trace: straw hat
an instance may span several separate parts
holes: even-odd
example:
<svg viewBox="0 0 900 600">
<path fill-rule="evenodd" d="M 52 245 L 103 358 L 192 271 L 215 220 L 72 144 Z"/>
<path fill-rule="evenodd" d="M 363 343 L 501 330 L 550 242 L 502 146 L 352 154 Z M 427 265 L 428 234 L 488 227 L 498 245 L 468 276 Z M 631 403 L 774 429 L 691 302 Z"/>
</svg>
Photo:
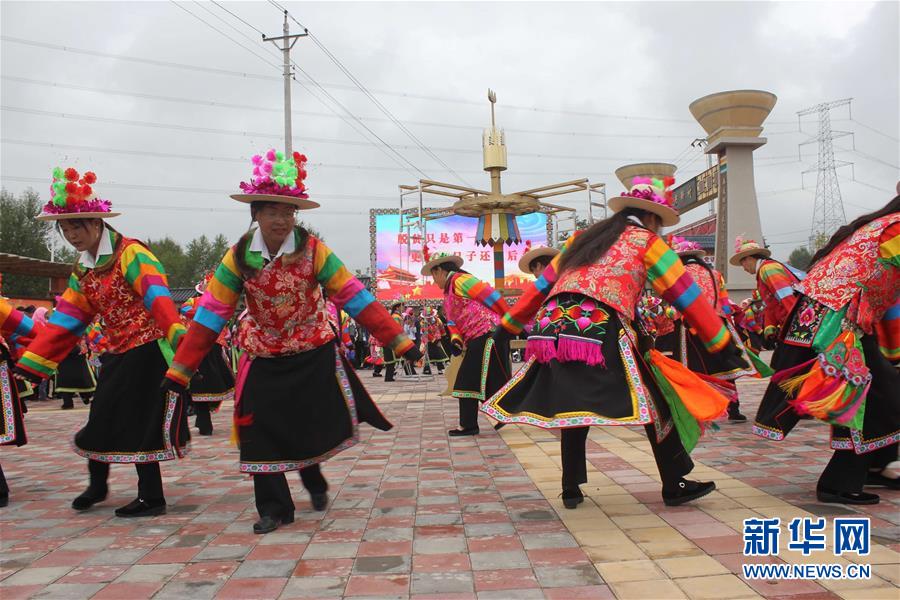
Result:
<svg viewBox="0 0 900 600">
<path fill-rule="evenodd" d="M 519 260 L 518 265 L 520 271 L 527 273 L 533 273 L 530 266 L 533 261 L 541 257 L 548 257 L 552 258 L 561 252 L 557 249 L 548 247 L 540 247 L 527 250 Z"/>
<path fill-rule="evenodd" d="M 97 198 L 92 186 L 97 180 L 96 175 L 89 170 L 80 176 L 76 169 L 70 167 L 64 170 L 57 166 L 53 172 L 51 187 L 51 198 L 35 219 L 45 221 L 53 221 L 73 219 L 112 218 L 122 213 L 111 211 L 111 202 Z"/>
<path fill-rule="evenodd" d="M 739 266 L 742 259 L 748 256 L 755 255 L 762 255 L 767 258 L 771 255 L 771 251 L 767 248 L 761 246 L 754 240 L 748 239 L 746 240 L 739 236 L 735 239 L 735 254 L 729 259 L 730 265 Z"/>
<path fill-rule="evenodd" d="M 257 201 L 290 204 L 301 210 L 306 210 L 319 207 L 319 203 L 309 200 L 303 180 L 308 176 L 305 167 L 307 159 L 304 155 L 294 151 L 292 157 L 286 158 L 283 152 L 270 149 L 263 155 L 256 154 L 252 157 L 253 169 L 253 176 L 250 183 L 241 182 L 240 187 L 244 193 L 231 195 L 232 199 L 245 203 L 251 203 Z"/>
<path fill-rule="evenodd" d="M 663 226 L 671 226 L 677 224 L 680 219 L 677 211 L 674 207 L 674 201 L 670 187 L 674 182 L 674 177 L 666 177 L 661 179 L 642 177 L 635 177 L 632 181 L 632 187 L 629 192 L 613 198 L 608 201 L 609 208 L 614 212 L 618 212 L 626 208 L 632 207 L 656 214 L 661 217 Z"/>
<path fill-rule="evenodd" d="M 704 256 L 706 253 L 702 248 L 699 243 L 675 235 L 670 236 L 670 245 L 675 252 L 682 258 L 695 257 L 699 258 Z"/>
<path fill-rule="evenodd" d="M 426 256 L 426 261 L 421 270 L 421 274 L 431 276 L 431 270 L 441 264 L 449 262 L 455 264 L 458 268 L 464 263 L 462 257 L 442 252 L 440 252 L 433 255 Z"/>
</svg>

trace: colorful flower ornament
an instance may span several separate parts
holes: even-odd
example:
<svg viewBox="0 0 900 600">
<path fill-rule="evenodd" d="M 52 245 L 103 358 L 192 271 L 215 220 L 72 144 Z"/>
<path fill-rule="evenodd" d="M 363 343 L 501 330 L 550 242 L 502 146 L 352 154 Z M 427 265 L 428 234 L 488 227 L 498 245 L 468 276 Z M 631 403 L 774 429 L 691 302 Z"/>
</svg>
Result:
<svg viewBox="0 0 900 600">
<path fill-rule="evenodd" d="M 286 203 L 293 205 L 299 209 L 311 209 L 320 206 L 317 202 L 309 200 L 304 181 L 307 176 L 306 165 L 307 159 L 305 155 L 295 152 L 289 158 L 281 151 L 270 149 L 264 154 L 254 155 L 251 160 L 253 166 L 251 182 L 241 182 L 240 187 L 243 193 L 231 195 L 233 199 L 246 203 L 257 201 Z"/>
<path fill-rule="evenodd" d="M 659 215 L 664 226 L 671 226 L 677 224 L 680 218 L 675 207 L 671 187 L 675 181 L 674 177 L 655 178 L 643 177 L 634 177 L 632 181 L 632 186 L 629 191 L 609 200 L 608 205 L 614 213 L 630 207 L 640 209 Z"/>
<path fill-rule="evenodd" d="M 671 235 L 669 243 L 670 247 L 678 254 L 683 257 L 690 256 L 703 256 L 705 252 L 699 243 L 696 242 L 677 235 Z"/>
<path fill-rule="evenodd" d="M 107 218 L 117 216 L 122 213 L 115 213 L 111 211 L 111 202 L 97 198 L 92 186 L 97 182 L 97 176 L 91 171 L 86 172 L 82 175 L 75 169 L 71 167 L 64 170 L 60 167 L 56 167 L 53 172 L 50 190 L 50 199 L 36 218 L 42 220 L 84 219 L 93 218 Z"/>
<path fill-rule="evenodd" d="M 757 243 L 754 239 L 746 239 L 742 236 L 737 236 L 735 240 L 735 254 L 729 259 L 730 265 L 739 266 L 742 259 L 755 254 L 759 254 L 767 257 L 771 256 L 771 251 Z"/>
<path fill-rule="evenodd" d="M 452 262 L 459 268 L 464 262 L 462 257 L 444 252 L 440 252 L 433 254 L 425 254 L 426 248 L 423 248 L 423 253 L 426 261 L 421 270 L 422 275 L 430 276 L 433 268 L 443 263 Z"/>
</svg>

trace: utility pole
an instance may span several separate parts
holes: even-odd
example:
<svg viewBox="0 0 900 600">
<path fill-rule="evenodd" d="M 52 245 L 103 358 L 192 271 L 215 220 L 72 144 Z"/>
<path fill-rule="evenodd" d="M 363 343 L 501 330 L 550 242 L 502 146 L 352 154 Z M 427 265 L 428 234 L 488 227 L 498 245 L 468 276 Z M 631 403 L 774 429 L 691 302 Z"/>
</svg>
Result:
<svg viewBox="0 0 900 600">
<path fill-rule="evenodd" d="M 290 34 L 290 30 L 288 20 L 288 11 L 285 9 L 284 14 L 283 35 L 278 37 L 269 37 L 263 34 L 263 41 L 271 42 L 283 53 L 284 77 L 284 115 L 285 137 L 285 156 L 289 158 L 292 154 L 292 134 L 291 111 L 291 83 L 292 75 L 290 53 L 298 38 L 308 36 L 308 30 L 304 29 L 303 34 Z M 282 41 L 280 46 L 278 41 Z"/>
<path fill-rule="evenodd" d="M 818 128 L 817 135 L 800 144 L 798 150 L 802 150 L 802 146 L 811 143 L 818 143 L 818 153 L 816 166 L 803 171 L 801 175 L 811 172 L 817 172 L 817 182 L 809 247 L 814 251 L 840 227 L 846 223 L 846 217 L 843 205 L 836 171 L 836 167 L 853 166 L 850 162 L 834 159 L 833 139 L 852 135 L 852 132 L 836 131 L 831 129 L 830 109 L 847 106 L 849 111 L 852 98 L 848 98 L 819 104 L 798 112 L 798 122 L 803 116 L 818 114 Z"/>
</svg>

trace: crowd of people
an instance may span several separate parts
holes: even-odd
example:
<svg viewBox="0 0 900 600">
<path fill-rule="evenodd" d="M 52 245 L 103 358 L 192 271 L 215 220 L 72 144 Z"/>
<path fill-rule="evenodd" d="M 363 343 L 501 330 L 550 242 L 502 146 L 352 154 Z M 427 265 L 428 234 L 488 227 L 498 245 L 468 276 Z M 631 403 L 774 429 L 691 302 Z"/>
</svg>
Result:
<svg viewBox="0 0 900 600">
<path fill-rule="evenodd" d="M 193 412 L 200 435 L 213 434 L 210 413 L 233 399 L 232 436 L 238 446 L 238 470 L 252 477 L 259 519 L 252 530 L 262 535 L 294 520 L 296 509 L 286 474 L 297 470 L 315 511 L 327 508 L 329 485 L 321 467 L 328 459 L 359 442 L 360 423 L 385 431 L 394 427 L 372 399 L 357 372 L 367 368 L 388 383 L 403 375 L 447 373 L 449 394 L 459 403 L 459 426 L 447 432 L 452 437 L 480 435 L 479 414 L 489 416 L 496 430 L 510 423 L 560 431 L 563 504 L 573 510 L 584 500 L 580 486 L 586 482 L 585 442 L 592 426 L 643 426 L 659 470 L 663 503 L 676 507 L 714 491 L 716 482 L 687 479 L 694 466 L 689 455 L 715 420 L 745 423 L 735 382 L 739 377 L 771 377 L 751 431 L 771 440 L 782 440 L 802 418 L 816 419 L 831 425 L 833 456 L 815 489 L 819 501 L 869 505 L 880 500 L 864 486 L 899 487 L 897 451 L 900 429 L 900 195 L 837 231 L 802 273 L 772 258 L 770 250 L 753 240 L 737 239 L 731 262 L 757 277 L 757 292 L 739 304 L 730 299 L 724 279 L 696 244 L 660 233 L 678 222 L 669 180 L 635 178 L 631 189 L 607 203 L 614 214 L 569 238 L 561 249 L 532 248 L 519 265 L 536 279 L 514 301 L 467 271 L 460 255 L 426 253 L 422 273 L 443 290 L 442 307 L 382 306 L 323 241 L 297 224 L 296 212 L 318 207 L 305 191 L 306 157 L 271 151 L 253 157 L 253 175 L 232 198 L 248 207 L 252 225 L 197 287 L 197 295 L 178 308 L 169 293 L 164 266 L 143 243 L 118 231 L 108 221 L 119 214 L 94 192 L 95 174 L 56 169 L 49 201 L 37 219 L 55 221 L 58 231 L 80 254 L 66 288 L 49 314 L 28 314 L 0 301 L 4 356 L 1 365 L 4 416 L 0 444 L 26 444 L 23 397 L 53 376 L 66 408 L 76 393 L 90 406 L 89 419 L 74 436 L 74 451 L 87 460 L 88 486 L 72 503 L 73 510 L 86 511 L 107 499 L 110 464 L 134 464 L 138 475 L 136 498 L 115 511 L 122 518 L 158 515 L 167 511 L 160 463 L 186 456 L 191 436 L 187 415 Z M 509 344 L 516 336 L 526 338 L 524 364 L 514 371 Z M 770 366 L 759 356 L 762 350 L 775 349 Z M 8 502 L 6 482 L 0 477 L 0 501 Z"/>
</svg>

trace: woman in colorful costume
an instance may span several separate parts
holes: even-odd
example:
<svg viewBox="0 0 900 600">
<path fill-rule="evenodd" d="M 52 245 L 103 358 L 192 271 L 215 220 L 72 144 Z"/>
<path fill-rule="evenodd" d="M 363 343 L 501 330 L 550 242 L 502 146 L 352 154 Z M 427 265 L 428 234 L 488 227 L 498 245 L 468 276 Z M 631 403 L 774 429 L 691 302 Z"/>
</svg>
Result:
<svg viewBox="0 0 900 600">
<path fill-rule="evenodd" d="M 77 393 L 84 404 L 89 404 L 96 388 L 96 382 L 94 374 L 88 362 L 88 352 L 86 334 L 73 348 L 66 357 L 59 365 L 54 382 L 54 394 L 63 400 L 62 409 L 74 409 L 74 397 Z"/>
<path fill-rule="evenodd" d="M 382 362 L 385 367 L 385 382 L 395 382 L 397 364 L 401 363 L 403 359 L 395 353 L 393 349 L 382 345 L 381 347 L 382 357 Z M 402 315 L 403 307 L 402 303 L 395 303 L 390 308 L 390 315 L 402 332 L 404 330 L 403 317 Z"/>
<path fill-rule="evenodd" d="M 67 286 L 45 328 L 38 334 L 17 364 L 17 372 L 35 380 L 51 377 L 97 315 L 102 317 L 108 346 L 87 422 L 74 436 L 74 452 L 87 459 L 91 485 L 71 503 L 74 510 L 85 510 L 107 498 L 110 463 L 134 463 L 139 477 L 137 499 L 115 511 L 121 518 L 165 514 L 166 508 L 159 463 L 180 456 L 190 437 L 182 397 L 167 395 L 158 387 L 174 348 L 185 330 L 171 297 L 164 268 L 145 245 L 116 231 L 104 221 L 119 214 L 111 211 L 111 202 L 97 198 L 92 189 L 97 177 L 90 171 L 80 177 L 76 169 L 54 170 L 51 199 L 37 219 L 57 221 L 64 238 L 81 253 Z"/>
<path fill-rule="evenodd" d="M 451 339 L 451 354 L 463 355 L 452 386 L 452 396 L 459 400 L 459 428 L 447 432 L 452 437 L 476 435 L 481 431 L 478 425 L 478 406 L 497 391 L 508 380 L 511 371 L 508 343 L 497 344 L 491 337 L 501 318 L 508 311 L 508 305 L 499 293 L 490 286 L 462 269 L 463 259 L 459 256 L 443 253 L 431 255 L 426 254 L 426 261 L 421 270 L 422 275 L 431 276 L 436 286 L 442 289 L 444 297 L 443 304 L 447 319 L 446 323 Z"/>
<path fill-rule="evenodd" d="M 772 440 L 782 440 L 805 414 L 832 424 L 831 448 L 836 451 L 817 482 L 818 501 L 849 504 L 876 504 L 880 497 L 863 491 L 864 484 L 885 485 L 897 490 L 899 481 L 882 475 L 882 468 L 897 459 L 897 445 L 900 440 L 900 374 L 896 367 L 900 361 L 900 195 L 879 211 L 864 215 L 838 230 L 813 258 L 806 278 L 798 286 L 798 302 L 788 320 L 772 360 L 776 372 L 761 402 L 753 432 Z"/>
<path fill-rule="evenodd" d="M 743 355 L 738 357 L 725 353 L 713 354 L 707 351 L 702 342 L 690 327 L 686 327 L 679 316 L 675 321 L 675 337 L 674 358 L 693 371 L 711 376 L 718 381 L 717 389 L 729 399 L 728 418 L 730 422 L 746 422 L 747 418 L 740 411 L 740 404 L 736 385 L 732 382 L 743 376 L 760 376 L 757 366 L 765 370 L 766 377 L 772 374 L 765 364 L 745 346 L 730 320 L 735 311 L 735 306 L 729 298 L 723 275 L 702 260 L 706 253 L 699 244 L 678 236 L 672 236 L 670 244 L 684 264 L 685 270 L 698 285 L 707 301 L 716 311 L 728 328 L 733 340 Z"/>
<path fill-rule="evenodd" d="M 659 295 L 674 306 L 695 329 L 710 352 L 731 351 L 730 333 L 687 273 L 678 257 L 656 233 L 662 225 L 673 226 L 679 219 L 668 189 L 673 180 L 637 180 L 628 194 L 611 199 L 608 204 L 615 214 L 568 239 L 563 249 L 502 320 L 505 335 L 516 334 L 537 313 L 537 328 L 527 340 L 528 362 L 481 409 L 502 423 L 528 424 L 550 429 L 561 428 L 563 502 L 566 508 L 575 508 L 584 500 L 579 485 L 586 482 L 585 445 L 590 425 L 644 425 L 663 481 L 662 495 L 666 505 L 678 505 L 710 493 L 716 485 L 683 479 L 694 467 L 681 439 L 682 429 L 675 433 L 668 398 L 638 351 L 638 337 L 632 325 L 639 300 L 648 281 Z M 717 404 L 708 419 L 723 413 L 728 401 L 700 383 L 694 390 L 715 395 Z"/>
<path fill-rule="evenodd" d="M 796 303 L 797 299 L 794 287 L 806 274 L 771 258 L 771 251 L 759 245 L 756 241 L 737 237 L 735 241 L 735 253 L 728 261 L 734 266 L 740 266 L 748 273 L 756 276 L 759 295 L 765 306 L 762 317 L 763 340 L 770 346 L 774 342 Z"/>
<path fill-rule="evenodd" d="M 203 359 L 191 381 L 190 388 L 190 397 L 194 408 L 195 424 L 199 431 L 200 435 L 209 436 L 214 432 L 210 412 L 216 412 L 223 401 L 231 401 L 234 396 L 235 379 L 227 358 L 227 339 L 230 331 L 226 325 L 221 331 L 215 343 Z M 199 295 L 189 299 L 181 306 L 181 312 L 189 324 L 196 312 Z M 213 276 L 212 270 L 205 276 L 204 280 L 195 286 L 195 290 L 202 295 Z"/>
<path fill-rule="evenodd" d="M 28 442 L 23 418 L 24 406 L 19 396 L 12 373 L 15 360 L 33 338 L 38 328 L 30 317 L 15 309 L 5 298 L 0 297 L 0 445 L 9 445 L 22 446 Z M 0 507 L 8 506 L 9 488 L 0 465 Z"/>
<path fill-rule="evenodd" d="M 316 510 L 326 510 L 328 486 L 319 464 L 358 442 L 360 421 L 388 431 L 393 425 L 382 415 L 337 347 L 339 340 L 329 321 L 322 289 L 336 306 L 343 309 L 398 354 L 416 358 L 417 352 L 394 320 L 325 244 L 296 223 L 296 210 L 319 207 L 305 193 L 305 157 L 297 153 L 288 158 L 272 149 L 263 156 L 253 156 L 253 179 L 231 198 L 250 205 L 251 218 L 256 224 L 226 253 L 198 304 L 194 318 L 166 376 L 164 387 L 178 390 L 186 386 L 244 296 L 248 313 L 239 323 L 237 338 L 243 351 L 237 377 L 234 424 L 240 449 L 240 472 L 252 474 L 259 520 L 253 527 L 254 533 L 266 533 L 293 521 L 295 508 L 285 474 L 297 470 Z"/>
<path fill-rule="evenodd" d="M 430 306 L 425 306 L 422 311 L 421 318 L 422 323 L 421 327 L 423 342 L 425 344 L 428 360 L 425 364 L 424 374 L 431 374 L 431 365 L 435 366 L 439 374 L 443 376 L 445 366 L 450 360 L 448 355 L 442 343 L 445 327 L 436 310 Z"/>
</svg>

